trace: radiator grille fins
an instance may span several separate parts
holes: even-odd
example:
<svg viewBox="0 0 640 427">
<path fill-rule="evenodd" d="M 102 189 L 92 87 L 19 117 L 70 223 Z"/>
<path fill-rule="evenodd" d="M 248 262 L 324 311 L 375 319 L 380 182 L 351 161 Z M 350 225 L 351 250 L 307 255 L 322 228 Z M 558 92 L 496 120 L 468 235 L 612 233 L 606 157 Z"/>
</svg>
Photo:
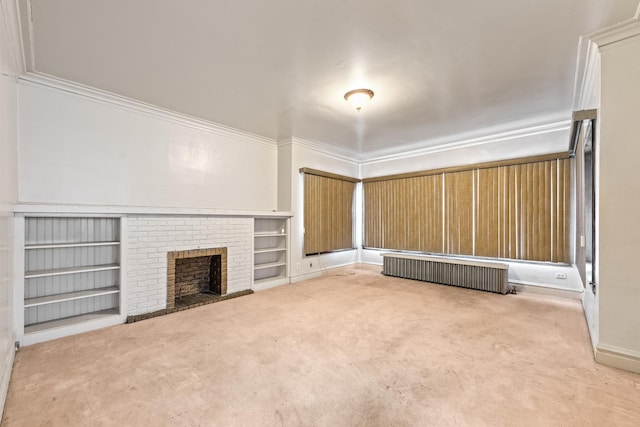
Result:
<svg viewBox="0 0 640 427">
<path fill-rule="evenodd" d="M 444 261 L 428 258 L 421 259 L 417 257 L 405 258 L 401 257 L 383 255 L 383 274 L 385 275 L 448 285 L 505 294 L 508 292 L 508 269 L 505 264 L 494 263 L 495 267 L 489 263 L 475 263 L 462 260 L 458 263 L 448 259 Z"/>
</svg>

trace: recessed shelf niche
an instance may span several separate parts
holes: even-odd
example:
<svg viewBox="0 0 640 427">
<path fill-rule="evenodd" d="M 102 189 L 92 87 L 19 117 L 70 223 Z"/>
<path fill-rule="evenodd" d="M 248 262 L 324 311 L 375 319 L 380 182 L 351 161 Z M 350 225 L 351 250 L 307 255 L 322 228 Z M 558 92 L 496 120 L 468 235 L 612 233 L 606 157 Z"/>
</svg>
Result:
<svg viewBox="0 0 640 427">
<path fill-rule="evenodd" d="M 254 219 L 254 286 L 263 287 L 267 287 L 270 282 L 276 281 L 280 282 L 288 278 L 288 218 L 274 217 L 267 217 L 261 218 L 259 217 Z"/>
<path fill-rule="evenodd" d="M 98 217 L 25 217 L 24 328 L 24 333 L 28 334 L 119 314 L 120 300 L 120 218 Z"/>
</svg>

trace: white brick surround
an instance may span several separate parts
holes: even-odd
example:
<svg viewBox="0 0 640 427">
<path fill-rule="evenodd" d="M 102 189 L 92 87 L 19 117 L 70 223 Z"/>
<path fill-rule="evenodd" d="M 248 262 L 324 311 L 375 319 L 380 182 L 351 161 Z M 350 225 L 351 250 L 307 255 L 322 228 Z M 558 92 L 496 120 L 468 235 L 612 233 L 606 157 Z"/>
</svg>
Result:
<svg viewBox="0 0 640 427">
<path fill-rule="evenodd" d="M 126 252 L 127 262 L 127 315 L 134 315 L 148 313 L 166 308 L 167 288 L 167 252 L 208 248 L 227 247 L 227 294 L 251 288 L 252 279 L 253 218 L 225 216 L 220 217 L 210 216 L 130 215 L 127 222 L 126 233 L 127 248 Z"/>
</svg>

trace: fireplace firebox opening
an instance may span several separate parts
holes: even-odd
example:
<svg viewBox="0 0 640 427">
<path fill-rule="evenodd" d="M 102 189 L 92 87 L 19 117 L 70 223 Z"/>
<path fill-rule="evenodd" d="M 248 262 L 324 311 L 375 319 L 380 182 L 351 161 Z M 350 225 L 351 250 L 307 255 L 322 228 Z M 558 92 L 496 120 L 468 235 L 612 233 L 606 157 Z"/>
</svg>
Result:
<svg viewBox="0 0 640 427">
<path fill-rule="evenodd" d="M 168 252 L 167 285 L 167 310 L 186 303 L 191 304 L 198 295 L 205 294 L 216 296 L 224 296 L 227 292 L 226 274 L 227 258 L 226 248 L 210 248 L 193 250 Z"/>
</svg>

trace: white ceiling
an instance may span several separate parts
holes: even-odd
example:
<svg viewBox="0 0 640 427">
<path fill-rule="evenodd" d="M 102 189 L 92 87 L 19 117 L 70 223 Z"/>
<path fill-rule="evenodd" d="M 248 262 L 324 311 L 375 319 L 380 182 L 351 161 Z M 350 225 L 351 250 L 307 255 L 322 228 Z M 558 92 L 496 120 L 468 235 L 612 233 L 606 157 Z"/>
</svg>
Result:
<svg viewBox="0 0 640 427">
<path fill-rule="evenodd" d="M 197 0 L 31 0 L 34 59 L 31 70 L 63 78 L 180 112 L 278 140 L 295 137 L 334 145 L 362 156 L 433 145 L 446 136 L 464 134 L 513 122 L 536 122 L 570 118 L 579 36 L 633 17 L 639 0 L 491 0 L 477 1 L 445 0 L 268 0 L 219 1 Z M 362 86 L 376 91 L 372 102 L 359 114 L 343 100 L 344 92 Z"/>
</svg>

